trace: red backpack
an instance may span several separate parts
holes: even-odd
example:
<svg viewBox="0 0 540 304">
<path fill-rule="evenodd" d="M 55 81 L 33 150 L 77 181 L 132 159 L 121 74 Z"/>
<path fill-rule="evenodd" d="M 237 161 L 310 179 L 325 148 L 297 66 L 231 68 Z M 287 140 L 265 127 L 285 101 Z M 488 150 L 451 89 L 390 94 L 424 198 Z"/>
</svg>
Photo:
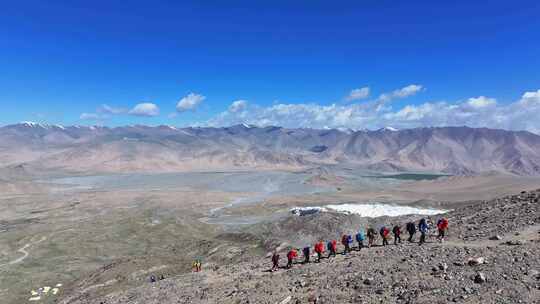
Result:
<svg viewBox="0 0 540 304">
<path fill-rule="evenodd" d="M 447 229 L 449 224 L 447 219 L 445 218 L 443 218 L 441 223 L 441 227 L 444 231 L 445 230 Z"/>
<path fill-rule="evenodd" d="M 293 259 L 293 258 L 297 257 L 297 255 L 296 250 L 292 249 L 294 250 L 289 251 L 287 255 L 287 256 L 289 259 Z"/>
<path fill-rule="evenodd" d="M 315 252 L 318 253 L 322 253 L 324 249 L 323 250 L 324 246 L 323 243 L 320 242 L 316 244 L 315 247 Z"/>
</svg>

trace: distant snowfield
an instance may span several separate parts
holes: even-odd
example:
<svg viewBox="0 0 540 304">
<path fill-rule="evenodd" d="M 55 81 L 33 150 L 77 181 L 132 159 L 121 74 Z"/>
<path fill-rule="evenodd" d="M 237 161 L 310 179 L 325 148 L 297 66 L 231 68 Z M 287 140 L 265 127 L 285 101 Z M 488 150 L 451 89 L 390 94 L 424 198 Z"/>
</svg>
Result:
<svg viewBox="0 0 540 304">
<path fill-rule="evenodd" d="M 355 214 L 365 217 L 397 216 L 414 214 L 421 215 L 433 215 L 445 213 L 450 210 L 435 209 L 419 208 L 407 206 L 400 206 L 384 204 L 338 204 L 334 205 L 327 205 L 323 207 L 333 211 Z"/>
</svg>

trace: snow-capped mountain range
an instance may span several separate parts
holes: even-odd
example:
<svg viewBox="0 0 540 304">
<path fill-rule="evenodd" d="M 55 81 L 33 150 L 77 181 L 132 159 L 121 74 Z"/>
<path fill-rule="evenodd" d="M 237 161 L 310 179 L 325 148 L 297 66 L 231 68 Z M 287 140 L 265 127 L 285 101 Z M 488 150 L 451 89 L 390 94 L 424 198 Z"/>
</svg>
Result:
<svg viewBox="0 0 540 304">
<path fill-rule="evenodd" d="M 21 164 L 66 170 L 112 172 L 206 170 L 236 168 L 300 169 L 327 164 L 352 164 L 361 168 L 382 171 L 428 171 L 455 174 L 474 174 L 491 171 L 523 175 L 540 175 L 540 136 L 524 131 L 510 131 L 480 128 L 456 127 L 424 128 L 399 130 L 389 127 L 377 130 L 299 129 L 290 129 L 278 127 L 258 127 L 246 124 L 220 128 L 179 128 L 172 126 L 159 126 L 153 127 L 138 125 L 111 128 L 96 126 L 64 126 L 25 122 L 0 128 L 0 167 Z"/>
</svg>

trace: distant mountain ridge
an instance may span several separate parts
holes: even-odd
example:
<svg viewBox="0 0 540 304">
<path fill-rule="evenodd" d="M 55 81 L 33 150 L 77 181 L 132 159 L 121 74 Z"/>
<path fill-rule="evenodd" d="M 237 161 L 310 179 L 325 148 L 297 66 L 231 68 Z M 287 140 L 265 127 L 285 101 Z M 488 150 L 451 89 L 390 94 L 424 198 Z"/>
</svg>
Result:
<svg viewBox="0 0 540 304">
<path fill-rule="evenodd" d="M 119 127 L 74 126 L 47 125 L 28 122 L 0 127 L 0 162 L 3 167 L 24 164 L 46 168 L 79 171 L 127 172 L 134 171 L 172 171 L 244 168 L 290 169 L 305 168 L 328 164 L 351 164 L 368 169 L 382 171 L 428 171 L 467 175 L 493 171 L 522 175 L 540 175 L 540 136 L 526 131 L 510 131 L 482 128 L 456 127 L 438 127 L 397 130 L 389 127 L 373 131 L 365 130 L 358 131 L 331 129 L 289 129 L 275 126 L 259 127 L 248 125 L 238 125 L 220 128 L 178 128 L 170 126 L 159 126 L 153 127 L 140 125 Z"/>
</svg>

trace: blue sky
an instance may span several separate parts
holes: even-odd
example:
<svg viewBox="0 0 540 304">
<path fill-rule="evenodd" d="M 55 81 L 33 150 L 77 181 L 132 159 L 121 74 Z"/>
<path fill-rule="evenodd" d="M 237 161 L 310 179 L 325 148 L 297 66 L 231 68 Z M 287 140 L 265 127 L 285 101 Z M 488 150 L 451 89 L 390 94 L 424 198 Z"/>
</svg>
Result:
<svg viewBox="0 0 540 304">
<path fill-rule="evenodd" d="M 50 123 L 123 125 L 127 124 L 224 125 L 242 122 L 307 127 L 331 127 L 374 128 L 384 125 L 403 127 L 462 124 L 539 131 L 540 123 L 523 123 L 532 114 L 540 114 L 540 4 L 536 1 L 379 1 L 23 1 L 4 3 L 0 15 L 0 125 L 26 120 Z M 381 94 L 387 97 L 413 84 L 417 90 L 382 101 Z M 362 98 L 346 98 L 352 90 L 364 88 L 370 93 Z M 231 102 L 244 99 L 241 109 L 229 110 Z M 177 104 L 185 97 L 183 108 Z"/>
</svg>

